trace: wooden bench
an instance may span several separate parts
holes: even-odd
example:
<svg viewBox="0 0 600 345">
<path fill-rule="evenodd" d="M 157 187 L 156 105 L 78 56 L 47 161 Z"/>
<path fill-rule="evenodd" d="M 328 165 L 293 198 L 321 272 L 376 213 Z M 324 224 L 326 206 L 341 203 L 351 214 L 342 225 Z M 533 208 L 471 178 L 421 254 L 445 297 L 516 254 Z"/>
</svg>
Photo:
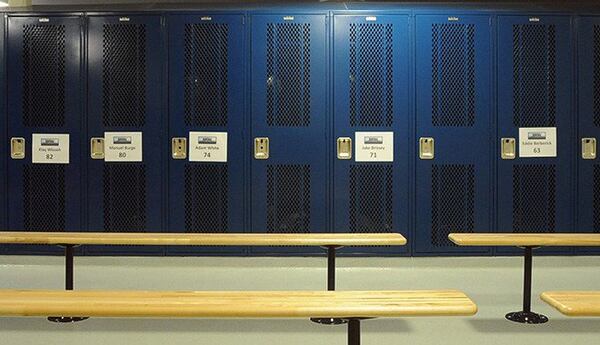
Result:
<svg viewBox="0 0 600 345">
<path fill-rule="evenodd" d="M 319 318 L 332 317 L 348 320 L 348 345 L 360 345 L 360 319 L 384 317 L 391 318 L 410 316 L 469 316 L 477 313 L 477 307 L 463 292 L 451 290 L 400 291 L 247 291 L 240 292 L 230 291 L 207 292 L 203 291 L 176 292 L 172 291 L 62 291 L 40 290 L 0 290 L 0 316 L 11 316 L 87 315 L 97 317 L 105 317 L 218 318 Z"/>
<path fill-rule="evenodd" d="M 519 247 L 524 249 L 524 278 L 523 309 L 520 311 L 508 313 L 505 318 L 515 322 L 535 324 L 548 322 L 548 318 L 544 315 L 536 313 L 531 311 L 532 258 L 534 248 L 548 246 L 600 246 L 600 234 L 574 233 L 554 233 L 550 234 L 530 233 L 512 234 L 514 233 L 452 233 L 447 237 L 454 243 L 461 246 L 512 246 Z"/>
<path fill-rule="evenodd" d="M 200 234 L 178 233 L 105 233 L 83 232 L 0 232 L 0 243 L 9 244 L 31 244 L 58 245 L 64 247 L 65 263 L 65 290 L 73 290 L 73 267 L 74 247 L 80 245 L 142 245 L 199 246 L 319 246 L 327 249 L 327 290 L 335 291 L 335 267 L 336 249 L 346 246 L 398 246 L 405 245 L 407 241 L 401 234 L 395 233 L 330 233 L 288 234 L 206 233 Z M 313 320 L 322 323 L 342 323 L 342 320 L 328 318 Z M 65 318 L 51 318 L 51 321 L 71 322 L 77 320 Z"/>
<path fill-rule="evenodd" d="M 593 316 L 600 317 L 600 291 L 555 291 L 551 292 L 545 292 L 541 294 L 541 299 L 556 309 L 563 314 L 569 316 Z"/>
</svg>

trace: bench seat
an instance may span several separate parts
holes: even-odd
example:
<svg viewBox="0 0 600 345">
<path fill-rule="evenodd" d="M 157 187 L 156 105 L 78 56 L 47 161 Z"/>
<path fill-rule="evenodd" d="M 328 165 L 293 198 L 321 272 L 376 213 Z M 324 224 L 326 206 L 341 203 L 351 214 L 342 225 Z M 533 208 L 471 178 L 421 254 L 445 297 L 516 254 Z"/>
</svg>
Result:
<svg viewBox="0 0 600 345">
<path fill-rule="evenodd" d="M 9 244 L 75 245 L 177 245 L 186 246 L 190 245 L 203 246 L 382 246 L 397 245 L 401 246 L 406 244 L 406 240 L 401 234 L 395 233 L 329 233 L 295 234 L 221 233 L 204 233 L 200 234 L 180 233 L 116 233 L 74 232 L 0 232 L 0 243 Z"/>
<path fill-rule="evenodd" d="M 554 233 L 550 234 L 528 233 L 521 234 L 503 233 L 451 233 L 448 237 L 452 242 L 460 246 L 510 246 L 525 247 L 530 246 L 534 247 L 541 246 L 600 246 L 600 234 L 580 233 Z"/>
<path fill-rule="evenodd" d="M 600 316 L 600 291 L 553 291 L 551 292 L 545 292 L 541 294 L 541 299 L 556 309 L 563 314 L 569 316 Z"/>
<path fill-rule="evenodd" d="M 0 316 L 49 316 L 56 315 L 73 316 L 118 317 L 249 318 L 303 318 L 316 317 L 361 318 L 418 316 L 468 316 L 476 313 L 477 307 L 463 292 L 452 290 L 396 291 L 228 291 L 189 291 L 185 292 L 167 291 L 71 291 L 49 290 L 0 290 Z"/>
</svg>

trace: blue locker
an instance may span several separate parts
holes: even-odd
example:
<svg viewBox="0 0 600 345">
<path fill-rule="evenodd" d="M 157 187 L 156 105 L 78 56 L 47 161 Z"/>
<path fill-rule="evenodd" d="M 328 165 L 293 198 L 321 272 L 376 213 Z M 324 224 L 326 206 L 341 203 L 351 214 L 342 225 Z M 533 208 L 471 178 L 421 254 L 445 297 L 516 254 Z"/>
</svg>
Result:
<svg viewBox="0 0 600 345">
<path fill-rule="evenodd" d="M 491 63 L 491 31 L 490 17 L 486 15 L 458 14 L 452 13 L 448 15 L 416 15 L 416 140 L 417 144 L 416 171 L 416 219 L 415 252 L 419 254 L 438 253 L 490 253 L 486 248 L 476 247 L 470 248 L 454 246 L 447 237 L 450 232 L 490 232 L 491 170 L 491 91 L 490 87 Z M 421 154 L 421 146 L 425 149 L 433 142 L 433 155 Z"/>
<path fill-rule="evenodd" d="M 6 168 L 6 158 L 8 154 L 6 144 L 8 144 L 6 122 L 6 73 L 5 54 L 6 50 L 5 43 L 5 23 L 6 15 L 2 12 L 2 18 L 0 21 L 0 113 L 2 114 L 0 117 L 0 155 L 5 158 L 0 159 L 0 225 L 3 229 L 7 229 L 6 216 L 7 199 L 6 186 L 7 171 Z M 0 253 L 6 252 L 6 248 L 4 245 L 0 245 Z"/>
<path fill-rule="evenodd" d="M 19 231 L 81 231 L 81 144 L 82 114 L 81 69 L 82 19 L 78 16 L 8 16 L 7 90 L 8 100 L 8 135 L 11 145 L 21 146 L 24 150 L 8 157 L 8 229 Z M 19 253 L 60 252 L 59 248 L 30 245 L 10 247 Z"/>
<path fill-rule="evenodd" d="M 597 158 L 592 159 L 582 156 L 584 147 L 591 139 L 600 140 L 600 17 L 580 17 L 577 21 L 579 59 L 578 64 L 578 108 L 579 112 L 578 121 L 578 147 L 577 151 L 578 167 L 578 183 L 577 232 L 600 232 L 600 165 Z M 598 252 L 598 249 L 584 247 L 577 250 L 581 252 Z"/>
<path fill-rule="evenodd" d="M 409 123 L 409 22 L 408 15 L 338 15 L 334 15 L 333 58 L 333 88 L 334 140 L 351 138 L 351 157 L 342 154 L 344 148 L 340 146 L 340 155 L 334 153 L 333 174 L 334 200 L 334 232 L 399 232 L 407 236 L 409 227 L 408 206 L 409 195 L 408 191 Z M 378 248 L 347 248 L 344 252 L 380 254 L 387 253 L 393 254 L 407 253 L 409 246 Z M 384 139 L 381 144 L 369 145 L 363 141 L 373 137 Z M 390 158 L 381 153 L 390 149 Z"/>
<path fill-rule="evenodd" d="M 164 46 L 163 42 L 161 17 L 156 15 L 133 15 L 124 14 L 113 16 L 90 16 L 88 20 L 88 132 L 91 153 L 88 157 L 88 231 L 125 232 L 162 232 L 164 190 L 163 179 L 166 146 L 163 117 Z M 89 247 L 89 253 L 137 253 L 160 254 L 164 248 L 122 246 L 118 247 Z M 104 139 L 104 145 L 99 141 Z"/>
<path fill-rule="evenodd" d="M 210 232 L 244 232 L 244 170 L 245 148 L 244 125 L 245 35 L 243 14 L 202 14 L 170 15 L 168 19 L 169 61 L 169 136 L 175 145 L 186 145 L 180 138 L 187 140 L 187 156 L 172 154 L 169 163 L 169 211 L 168 231 L 197 233 Z M 168 254 L 242 253 L 244 249 L 231 247 L 169 247 Z"/>
<path fill-rule="evenodd" d="M 572 107 L 572 60 L 573 52 L 570 16 L 523 16 L 500 16 L 498 20 L 498 82 L 497 86 L 498 100 L 498 143 L 502 151 L 501 138 L 515 138 L 516 159 L 502 159 L 499 151 L 497 171 L 498 215 L 498 232 L 524 232 L 545 233 L 573 231 L 572 217 L 575 185 L 572 164 L 574 157 Z M 553 131 L 556 127 L 556 139 Z"/>
<path fill-rule="evenodd" d="M 252 231 L 272 233 L 311 233 L 328 231 L 328 210 L 327 197 L 328 175 L 327 136 L 328 110 L 327 100 L 328 84 L 326 24 L 327 16 L 323 14 L 252 15 L 251 20 L 251 78 L 252 144 L 259 138 L 269 138 L 269 159 L 251 159 L 251 169 Z M 283 252 L 281 248 L 266 248 L 265 252 Z M 266 147 L 266 139 L 256 145 L 259 150 Z"/>
</svg>

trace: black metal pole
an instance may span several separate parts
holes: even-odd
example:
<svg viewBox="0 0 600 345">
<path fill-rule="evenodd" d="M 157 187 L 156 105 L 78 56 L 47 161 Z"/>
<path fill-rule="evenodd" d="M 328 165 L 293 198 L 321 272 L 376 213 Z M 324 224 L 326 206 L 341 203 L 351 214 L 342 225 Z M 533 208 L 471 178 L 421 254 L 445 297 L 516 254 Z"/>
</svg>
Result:
<svg viewBox="0 0 600 345">
<path fill-rule="evenodd" d="M 524 249 L 524 266 L 523 297 L 523 308 L 521 311 L 508 313 L 505 317 L 509 320 L 514 322 L 532 324 L 539 324 L 547 322 L 548 318 L 544 315 L 536 313 L 531 311 L 531 300 L 532 278 L 532 267 L 533 247 L 527 246 L 522 249 Z"/>
<path fill-rule="evenodd" d="M 73 290 L 73 245 L 65 245 L 64 251 L 65 253 L 65 289 L 68 290 Z"/>
<path fill-rule="evenodd" d="M 524 272 L 523 309 L 524 312 L 529 313 L 531 312 L 531 297 L 532 275 L 532 247 L 524 247 Z"/>
<path fill-rule="evenodd" d="M 330 247 L 327 247 L 328 261 L 327 272 L 327 290 L 330 291 L 335 291 L 335 269 L 336 251 L 336 247 L 332 246 L 328 246 Z"/>
<path fill-rule="evenodd" d="M 348 345 L 360 345 L 361 336 L 360 331 L 360 320 L 358 319 L 349 319 L 348 322 Z"/>
<path fill-rule="evenodd" d="M 60 245 L 64 247 L 65 265 L 65 290 L 69 291 L 73 291 L 74 271 L 74 245 L 70 244 L 66 244 L 64 245 Z M 51 316 L 47 318 L 50 322 L 63 323 L 69 323 L 82 321 L 88 319 L 88 317 L 82 317 L 60 316 Z"/>
</svg>

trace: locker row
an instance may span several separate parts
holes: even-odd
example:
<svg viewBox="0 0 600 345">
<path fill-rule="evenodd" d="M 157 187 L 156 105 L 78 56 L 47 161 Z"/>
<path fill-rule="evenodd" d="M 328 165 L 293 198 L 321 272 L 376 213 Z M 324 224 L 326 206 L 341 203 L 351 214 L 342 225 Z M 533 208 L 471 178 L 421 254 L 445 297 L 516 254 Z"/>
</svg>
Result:
<svg viewBox="0 0 600 345">
<path fill-rule="evenodd" d="M 2 23 L 2 110 L 2 178 L 1 223 L 5 229 L 30 231 L 183 232 L 401 232 L 413 246 L 406 248 L 353 249 L 347 253 L 373 255 L 483 255 L 506 252 L 453 246 L 447 239 L 448 232 L 600 232 L 600 166 L 596 160 L 596 140 L 600 135 L 600 17 L 555 13 L 493 13 L 463 10 L 420 13 L 393 11 L 330 12 L 305 8 L 286 14 L 284 7 L 274 11 L 106 13 L 101 14 L 9 13 Z M 87 247 L 87 254 L 211 255 L 249 253 L 247 249 L 115 247 Z M 53 250 L 37 246 L 4 246 L 1 253 L 35 253 Z M 300 251 L 252 250 L 256 254 L 310 254 L 307 248 Z"/>
</svg>

